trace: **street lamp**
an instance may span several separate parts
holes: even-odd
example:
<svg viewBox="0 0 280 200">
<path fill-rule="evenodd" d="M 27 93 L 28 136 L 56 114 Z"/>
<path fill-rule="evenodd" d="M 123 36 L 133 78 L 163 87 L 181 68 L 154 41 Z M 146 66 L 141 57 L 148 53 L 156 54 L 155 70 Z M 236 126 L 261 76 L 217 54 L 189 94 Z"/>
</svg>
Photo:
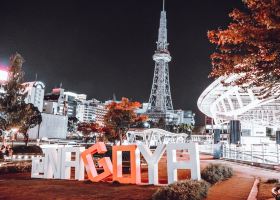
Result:
<svg viewBox="0 0 280 200">
<path fill-rule="evenodd" d="M 150 124 L 147 122 L 145 122 L 144 125 L 145 128 L 150 128 Z"/>
<path fill-rule="evenodd" d="M 11 135 L 12 147 L 13 149 L 13 144 L 15 137 L 14 137 L 17 132 L 18 132 L 18 128 L 12 128 L 11 131 Z"/>
</svg>

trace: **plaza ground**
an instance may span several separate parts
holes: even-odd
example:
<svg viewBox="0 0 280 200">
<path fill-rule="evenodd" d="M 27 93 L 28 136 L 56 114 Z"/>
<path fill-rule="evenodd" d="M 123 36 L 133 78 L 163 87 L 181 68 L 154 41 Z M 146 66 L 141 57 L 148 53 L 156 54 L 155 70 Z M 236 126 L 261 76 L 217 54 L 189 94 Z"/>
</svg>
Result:
<svg viewBox="0 0 280 200">
<path fill-rule="evenodd" d="M 102 183 L 92 183 L 88 181 L 75 181 L 55 180 L 33 179 L 30 178 L 30 173 L 22 173 L 20 174 L 6 174 L 0 176 L 0 188 L 1 192 L 0 199 L 27 199 L 31 200 L 40 199 L 92 199 L 109 200 L 116 199 L 125 200 L 129 199 L 134 200 L 141 199 L 146 200 L 151 199 L 152 194 L 156 191 L 159 186 L 137 185 L 128 185 L 100 182 Z M 221 160 L 213 160 L 208 156 L 201 156 L 201 168 L 203 168 L 210 163 L 221 163 L 230 166 L 234 169 L 234 176 L 230 179 L 215 185 L 210 188 L 207 200 L 227 199 L 228 200 L 246 200 L 249 194 L 255 178 L 258 177 L 264 180 L 271 178 L 275 178 L 279 177 L 279 172 L 249 166 Z M 260 188 L 259 200 L 263 199 L 272 198 L 270 193 L 272 185 L 263 184 Z M 165 157 L 164 156 L 160 162 L 159 173 L 160 183 L 166 183 L 167 176 L 166 171 Z M 183 170 L 179 170 L 179 178 L 182 179 L 190 177 L 189 171 Z M 143 167 L 142 174 L 142 181 L 147 183 L 147 169 Z"/>
</svg>

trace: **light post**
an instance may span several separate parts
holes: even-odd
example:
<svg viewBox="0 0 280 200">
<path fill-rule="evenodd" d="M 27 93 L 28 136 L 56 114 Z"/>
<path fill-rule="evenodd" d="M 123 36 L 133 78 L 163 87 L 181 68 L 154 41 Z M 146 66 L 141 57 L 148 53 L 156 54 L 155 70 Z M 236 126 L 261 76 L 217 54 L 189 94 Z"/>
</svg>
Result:
<svg viewBox="0 0 280 200">
<path fill-rule="evenodd" d="M 12 149 L 13 147 L 13 143 L 15 139 L 15 135 L 18 131 L 18 128 L 12 128 L 11 131 L 11 135 Z"/>
<path fill-rule="evenodd" d="M 150 124 L 147 122 L 145 122 L 144 125 L 145 128 L 150 128 Z"/>
</svg>

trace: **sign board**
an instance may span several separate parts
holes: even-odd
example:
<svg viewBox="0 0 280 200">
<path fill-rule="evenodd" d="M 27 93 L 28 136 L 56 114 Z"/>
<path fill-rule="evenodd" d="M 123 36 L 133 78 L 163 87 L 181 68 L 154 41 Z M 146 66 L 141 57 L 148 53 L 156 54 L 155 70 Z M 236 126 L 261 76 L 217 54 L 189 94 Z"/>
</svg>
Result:
<svg viewBox="0 0 280 200">
<path fill-rule="evenodd" d="M 75 175 L 74 179 L 79 180 L 84 180 L 84 171 L 86 171 L 89 180 L 93 182 L 99 182 L 111 176 L 113 177 L 113 181 L 117 181 L 121 183 L 140 184 L 141 182 L 141 173 L 140 156 L 141 154 L 146 161 L 148 166 L 148 174 L 149 184 L 158 185 L 158 164 L 165 151 L 167 154 L 167 166 L 168 184 L 170 184 L 177 181 L 177 169 L 189 169 L 191 172 L 191 179 L 200 180 L 200 166 L 198 146 L 196 143 L 182 143 L 164 144 L 158 145 L 154 152 L 149 149 L 147 145 L 142 144 L 136 145 L 131 145 L 113 146 L 112 151 L 112 160 L 108 157 L 104 157 L 98 160 L 98 165 L 103 168 L 103 172 L 98 175 L 93 159 L 93 154 L 104 154 L 107 150 L 105 145 L 103 142 L 99 142 L 87 149 L 83 147 L 59 147 L 43 149 L 44 157 L 34 157 L 32 160 L 32 166 L 31 177 L 34 178 L 57 179 L 70 179 L 71 168 L 75 170 Z M 129 152 L 130 156 L 130 176 L 123 176 L 122 171 L 122 152 Z M 177 161 L 176 151 L 184 150 L 188 151 L 190 159 Z"/>
</svg>

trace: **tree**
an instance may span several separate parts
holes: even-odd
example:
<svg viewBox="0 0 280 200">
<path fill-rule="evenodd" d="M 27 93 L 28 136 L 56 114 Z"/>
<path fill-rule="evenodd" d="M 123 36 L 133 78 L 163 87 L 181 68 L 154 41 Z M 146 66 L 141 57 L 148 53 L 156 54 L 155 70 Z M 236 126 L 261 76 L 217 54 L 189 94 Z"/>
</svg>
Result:
<svg viewBox="0 0 280 200">
<path fill-rule="evenodd" d="M 243 0 L 246 7 L 245 11 L 234 9 L 229 15 L 233 20 L 225 30 L 221 30 L 221 29 L 209 31 L 208 36 L 210 42 L 217 45 L 217 51 L 211 55 L 212 64 L 213 68 L 210 77 L 218 78 L 219 77 L 224 77 L 222 81 L 223 85 L 236 85 L 246 89 L 254 87 L 259 87 L 260 89 L 259 98 L 265 98 L 277 93 L 279 96 L 280 82 L 280 0 Z M 225 79 L 231 76 L 235 78 L 229 82 L 225 82 Z"/>
<path fill-rule="evenodd" d="M 138 116 L 135 111 L 137 109 L 142 105 L 138 102 L 132 102 L 130 101 L 126 98 L 122 98 L 121 102 L 118 103 L 114 101 L 106 106 L 108 110 L 104 118 L 104 122 L 106 130 L 106 131 L 105 135 L 109 136 L 110 140 L 114 140 L 114 143 L 118 138 L 119 140 L 121 145 L 126 132 L 128 131 L 131 125 L 143 122 L 147 120 L 147 116 L 143 115 Z"/>
<path fill-rule="evenodd" d="M 68 132 L 72 133 L 70 132 L 76 132 L 77 130 L 78 123 L 78 119 L 75 117 L 68 117 L 68 124 L 67 128 Z"/>
<path fill-rule="evenodd" d="M 190 135 L 194 127 L 192 126 L 194 125 L 188 124 L 171 124 L 173 125 L 169 125 L 169 130 L 170 132 L 179 133 L 186 133 Z"/>
<path fill-rule="evenodd" d="M 106 141 L 104 140 L 111 142 L 115 144 L 117 142 L 115 141 L 119 139 L 119 135 L 118 134 L 113 128 L 108 126 L 105 126 L 100 129 L 100 130 L 102 134 L 103 137 L 104 135 L 103 141 Z"/>
<path fill-rule="evenodd" d="M 7 81 L 4 86 L 5 93 L 0 95 L 0 122 L 1 130 L 5 132 L 10 131 L 13 129 L 17 129 L 21 133 L 24 135 L 25 141 L 26 146 L 29 139 L 28 129 L 32 128 L 41 123 L 42 119 L 41 114 L 37 107 L 32 104 L 26 104 L 25 99 L 27 95 L 26 89 L 26 85 L 23 84 L 24 73 L 22 69 L 22 65 L 24 61 L 23 57 L 17 53 L 15 55 L 11 56 L 10 61 L 9 76 Z"/>
<path fill-rule="evenodd" d="M 101 132 L 100 129 L 101 128 L 98 123 L 92 122 L 88 123 L 84 122 L 80 123 L 79 122 L 77 130 L 81 132 L 82 132 L 84 138 L 86 142 L 87 143 L 90 138 L 90 137 L 92 133 L 97 133 Z"/>
<path fill-rule="evenodd" d="M 194 125 L 186 124 L 180 124 L 178 128 L 178 133 L 186 133 L 190 134 L 194 127 L 192 126 Z"/>
<path fill-rule="evenodd" d="M 37 107 L 30 103 L 26 104 L 25 103 L 22 107 L 21 112 L 17 113 L 19 114 L 20 123 L 18 127 L 19 127 L 19 132 L 23 134 L 24 135 L 25 145 L 27 146 L 29 139 L 28 131 L 30 128 L 34 128 L 36 125 L 40 125 L 42 121 L 42 118 L 41 113 L 38 109 Z"/>
<path fill-rule="evenodd" d="M 160 117 L 162 118 L 159 118 L 157 125 L 158 128 L 163 129 L 165 130 L 166 128 L 166 121 L 164 117 Z"/>
</svg>

